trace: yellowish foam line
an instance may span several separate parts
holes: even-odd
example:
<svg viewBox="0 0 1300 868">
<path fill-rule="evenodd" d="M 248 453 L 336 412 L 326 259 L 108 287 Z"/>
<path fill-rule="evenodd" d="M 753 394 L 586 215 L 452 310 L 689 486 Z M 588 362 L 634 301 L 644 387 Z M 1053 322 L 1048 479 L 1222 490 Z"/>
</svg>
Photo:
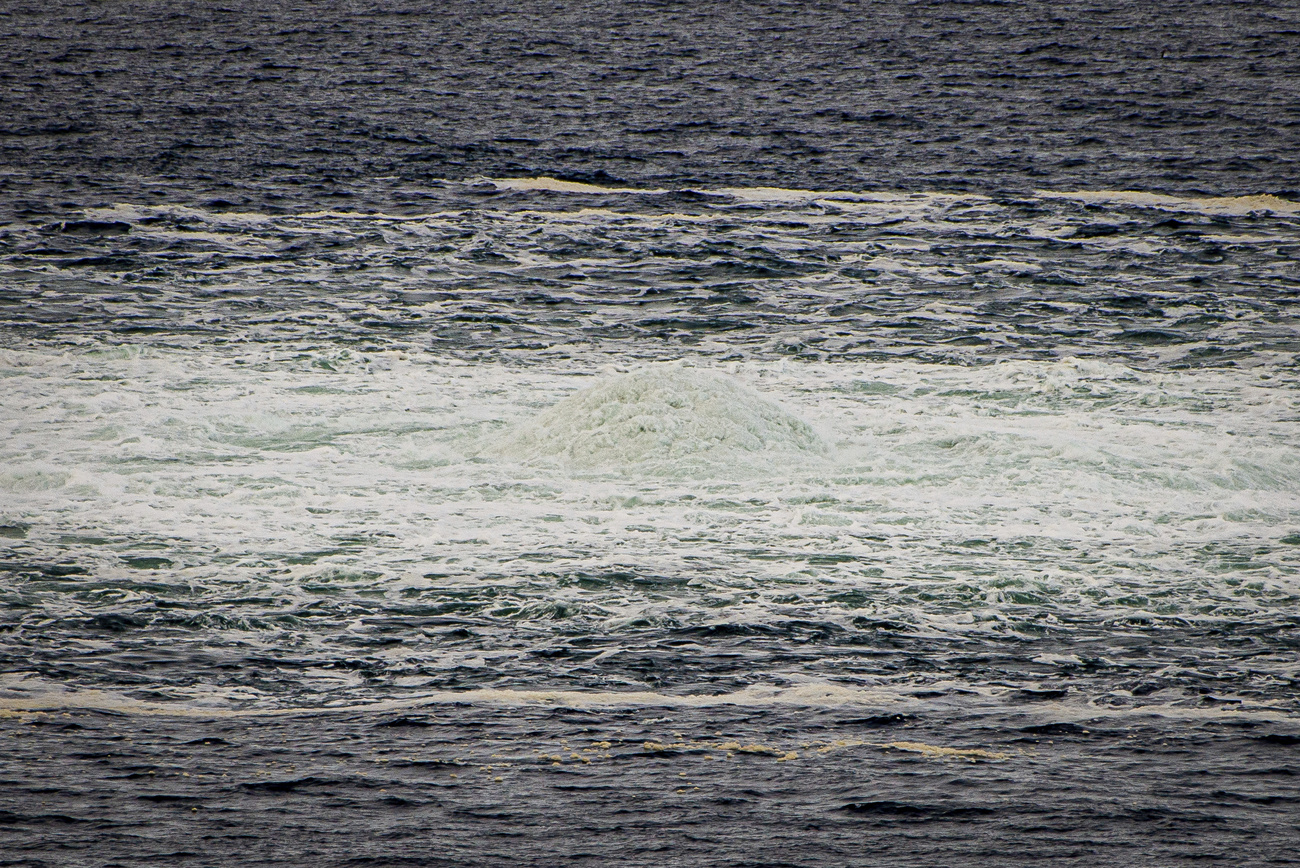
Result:
<svg viewBox="0 0 1300 868">
<path fill-rule="evenodd" d="M 837 749 L 862 746 L 883 749 L 892 749 L 921 754 L 928 757 L 1002 760 L 1008 757 L 1007 753 L 982 749 L 948 747 L 921 742 L 899 741 L 882 743 L 859 739 L 841 739 L 832 742 L 804 744 L 804 747 L 823 755 Z M 729 755 L 740 753 L 775 757 L 781 762 L 800 758 L 797 751 L 781 747 L 755 743 L 746 744 L 736 741 L 681 740 L 674 742 L 662 742 L 650 740 L 643 743 L 644 749 L 649 752 L 686 751 L 723 751 Z"/>
<path fill-rule="evenodd" d="M 234 708 L 178 702 L 174 704 L 137 700 L 98 690 L 68 691 L 55 689 L 35 695 L 0 697 L 0 708 L 15 711 L 42 711 L 72 709 L 102 710 L 126 713 L 206 717 L 253 716 L 278 716 L 296 714 L 323 714 L 410 709 L 447 703 L 475 703 L 485 705 L 525 706 L 531 705 L 582 708 L 636 707 L 697 708 L 731 706 L 754 707 L 785 706 L 810 707 L 831 707 L 843 705 L 884 706 L 900 699 L 897 694 L 825 684 L 810 684 L 787 688 L 751 688 L 727 694 L 676 695 L 639 691 L 622 691 L 528 690 L 484 688 L 461 691 L 431 691 L 400 700 L 384 700 L 326 707 L 256 708 Z"/>
<path fill-rule="evenodd" d="M 1262 211 L 1291 216 L 1300 215 L 1300 203 L 1267 194 L 1227 197 L 1181 197 L 1138 191 L 1078 191 L 1064 192 L 1040 190 L 1035 192 L 1042 198 L 1055 199 L 1067 199 L 1091 203 L 1128 204 L 1167 210 L 1188 211 L 1229 216 L 1243 216 L 1250 213 Z"/>
<path fill-rule="evenodd" d="M 37 686 L 28 681 L 23 684 L 29 695 L 0 696 L 0 716 L 80 710 L 95 710 L 129 714 L 201 718 L 339 714 L 409 710 L 454 703 L 512 707 L 538 706 L 592 709 L 640 707 L 653 708 L 786 707 L 797 708 L 869 707 L 901 709 L 927 705 L 906 693 L 811 682 L 787 688 L 753 687 L 727 694 L 675 695 L 641 691 L 530 690 L 485 688 L 460 691 L 448 690 L 424 692 L 407 698 L 311 707 L 234 707 L 216 704 L 232 700 L 216 695 L 203 704 L 197 699 L 172 703 L 138 700 L 105 691 L 48 689 L 37 692 L 26 685 Z M 1049 703 L 1041 711 L 1054 711 L 1059 720 L 1114 719 L 1143 716 L 1190 720 L 1233 719 L 1292 721 L 1297 717 L 1281 709 L 1262 707 L 1195 708 L 1155 705 L 1115 708 Z"/>
<path fill-rule="evenodd" d="M 880 746 L 911 752 L 915 752 L 932 757 L 955 757 L 1000 760 L 1008 757 L 1006 753 L 976 749 L 962 749 L 932 745 L 920 742 L 906 742 L 901 741 L 886 743 Z"/>
</svg>

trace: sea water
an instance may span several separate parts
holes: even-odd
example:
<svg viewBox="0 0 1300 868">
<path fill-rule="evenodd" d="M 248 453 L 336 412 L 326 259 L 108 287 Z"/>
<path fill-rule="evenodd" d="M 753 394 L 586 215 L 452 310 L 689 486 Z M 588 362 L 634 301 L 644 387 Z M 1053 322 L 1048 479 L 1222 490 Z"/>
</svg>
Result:
<svg viewBox="0 0 1300 868">
<path fill-rule="evenodd" d="M 237 87 L 289 87 L 316 30 L 249 31 L 286 63 L 209 38 L 168 43 L 195 64 L 176 72 L 213 99 L 153 128 L 126 109 L 64 122 L 16 114 L 0 231 L 0 864 L 1166 864 L 1188 858 L 1278 864 L 1294 857 L 1300 715 L 1300 207 L 1289 190 L 1285 132 L 1262 97 L 1225 122 L 1249 64 L 1288 81 L 1268 46 L 1281 23 L 1116 21 L 1105 40 L 1044 42 L 1050 21 L 1001 22 L 981 6 L 944 38 L 968 41 L 968 58 L 918 54 L 921 36 L 895 17 L 836 8 L 735 42 L 668 11 L 630 21 L 638 47 L 679 34 L 619 75 L 666 75 L 697 52 L 731 59 L 680 79 L 687 90 L 712 82 L 741 102 L 716 109 L 727 117 L 690 119 L 714 102 L 620 103 L 609 145 L 566 172 L 585 53 L 610 49 L 560 13 L 472 10 L 469 42 L 440 28 L 415 79 L 443 88 L 516 95 L 515 108 L 449 109 L 458 137 L 489 126 L 495 145 L 433 151 L 398 108 L 413 85 L 350 106 L 328 102 L 351 85 L 294 91 L 273 132 L 246 116 Z M 867 27 L 875 62 L 900 64 L 871 99 L 897 102 L 910 76 L 965 63 L 965 81 L 1003 81 L 979 65 L 995 55 L 1024 99 L 1024 121 L 957 114 L 947 89 L 887 116 L 788 104 L 775 132 L 758 55 L 811 75 L 801 87 L 836 106 L 858 91 L 838 79 L 864 63 L 845 40 Z M 1103 87 L 1080 109 L 1037 98 L 1069 83 L 1072 67 L 1125 58 L 1133 81 L 1155 87 L 1170 61 L 1141 61 L 1152 44 L 1217 69 L 1200 94 L 1164 91 L 1145 146 L 1112 116 Z M 141 10 L 116 10 L 99 58 L 26 62 L 34 87 L 72 118 L 83 96 L 69 75 L 89 63 L 110 108 L 171 67 L 111 66 L 142 31 Z M 343 42 L 378 27 L 389 39 L 431 40 L 387 8 L 370 23 L 321 12 Z M 465 51 L 495 56 L 520 31 L 541 42 L 494 80 Z M 1012 146 L 1023 128 L 1072 157 L 1040 168 Z M 24 52 L 73 18 L 15 17 Z M 946 116 L 957 142 L 912 140 Z M 94 123 L 115 123 L 121 154 L 94 137 Z M 539 63 L 557 77 L 546 89 L 517 75 Z M 822 35 L 799 48 L 779 41 L 806 26 Z M 848 159 L 857 147 L 884 148 L 874 164 Z M 1191 51 L 1216 32 L 1237 47 Z"/>
<path fill-rule="evenodd" d="M 561 731 L 510 728 L 479 762 L 489 789 L 522 771 L 640 756 L 746 757 L 805 764 L 839 751 L 957 752 L 969 762 L 1006 762 L 1035 728 L 1068 735 L 1155 719 L 1266 726 L 1295 719 L 1300 569 L 1300 402 L 1293 309 L 1295 208 L 1282 200 L 1178 199 L 1119 194 L 1019 198 L 780 191 L 611 192 L 569 183 L 480 180 L 463 186 L 495 191 L 483 206 L 424 214 L 226 214 L 180 207 L 114 206 L 84 215 L 98 230 L 80 243 L 126 261 L 109 274 L 23 252 L 75 225 L 10 225 L 0 453 L 5 573 L 3 702 L 13 715 L 69 708 L 128 715 L 254 715 L 442 708 L 448 701 L 512 718 L 550 708 L 600 710 L 580 748 Z M 437 755 L 439 788 L 475 750 L 462 733 L 423 744 Z M 943 815 L 907 801 L 868 799 L 867 816 Z M 826 733 L 823 714 L 868 723 Z M 339 779 L 296 775 L 286 791 Z M 644 718 L 631 740 L 618 708 Z M 858 817 L 848 790 L 829 808 Z M 747 708 L 759 718 L 717 723 Z"/>
</svg>

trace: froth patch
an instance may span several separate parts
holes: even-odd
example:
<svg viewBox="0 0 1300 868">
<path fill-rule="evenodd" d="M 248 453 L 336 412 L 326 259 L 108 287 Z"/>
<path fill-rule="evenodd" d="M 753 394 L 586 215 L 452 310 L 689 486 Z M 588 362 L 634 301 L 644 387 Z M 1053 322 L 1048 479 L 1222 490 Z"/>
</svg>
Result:
<svg viewBox="0 0 1300 868">
<path fill-rule="evenodd" d="M 1265 212 L 1288 216 L 1300 215 L 1300 203 L 1268 194 L 1228 197 L 1178 197 L 1140 191 L 1080 191 L 1066 192 L 1038 191 L 1041 197 L 1049 199 L 1070 199 L 1086 203 L 1130 205 L 1166 210 L 1229 216 L 1242 216 L 1256 212 Z"/>
<path fill-rule="evenodd" d="M 629 466 L 684 471 L 702 464 L 731 463 L 767 454 L 818 455 L 826 453 L 826 445 L 810 426 L 786 410 L 725 375 L 674 365 L 659 365 L 616 377 L 565 399 L 505 435 L 489 450 L 503 457 L 525 460 L 553 459 L 578 468 L 616 469 Z"/>
<path fill-rule="evenodd" d="M 609 187 L 573 181 L 567 181 L 549 177 L 484 179 L 499 189 L 529 192 L 545 192 L 590 195 L 624 194 L 661 195 L 669 191 L 661 189 L 644 189 L 621 187 Z"/>
</svg>

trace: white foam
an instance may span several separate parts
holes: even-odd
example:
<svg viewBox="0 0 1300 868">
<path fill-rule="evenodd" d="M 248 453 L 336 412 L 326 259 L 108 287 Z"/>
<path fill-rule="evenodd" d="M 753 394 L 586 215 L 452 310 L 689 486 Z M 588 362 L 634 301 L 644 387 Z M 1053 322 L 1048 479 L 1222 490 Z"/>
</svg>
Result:
<svg viewBox="0 0 1300 868">
<path fill-rule="evenodd" d="M 1023 361 L 976 367 L 913 363 L 739 363 L 729 369 L 658 366 L 581 392 L 599 370 L 589 359 L 530 364 L 464 364 L 426 354 L 294 354 L 234 346 L 128 352 L 1 352 L 0 523 L 25 525 L 24 559 L 83 565 L 99 582 L 142 577 L 124 558 L 161 555 L 175 564 L 148 577 L 226 615 L 241 647 L 282 642 L 279 631 L 257 626 L 301 606 L 356 593 L 402 601 L 493 590 L 483 615 L 546 629 L 548 618 L 608 636 L 656 625 L 760 624 L 791 617 L 853 627 L 857 616 L 898 620 L 917 636 L 1002 636 L 1025 620 L 1048 614 L 1076 621 L 1219 622 L 1226 618 L 1274 618 L 1300 598 L 1294 546 L 1278 541 L 1300 527 L 1300 464 L 1295 369 L 1289 366 L 1146 372 L 1095 360 Z M 106 605 L 66 584 L 32 604 L 49 619 L 86 617 Z M 580 586 L 571 578 L 613 573 L 678 579 L 671 592 L 617 579 Z M 450 648 L 428 645 L 417 652 L 431 668 L 471 665 Z M 482 461 L 483 444 L 500 431 L 515 455 Z M 301 653 L 334 654 L 328 635 L 307 632 Z M 503 655 L 517 653 L 508 625 L 495 635 Z M 835 446 L 823 456 L 809 430 Z"/>
<path fill-rule="evenodd" d="M 762 453 L 768 460 L 782 454 L 825 454 L 826 445 L 812 428 L 792 414 L 729 377 L 709 371 L 670 363 L 653 366 L 608 380 L 565 399 L 509 433 L 492 450 L 503 456 L 526 460 L 552 457 L 578 468 L 610 468 L 655 465 L 663 469 L 682 469 L 694 465 L 696 459 L 733 463 L 737 458 Z"/>
</svg>

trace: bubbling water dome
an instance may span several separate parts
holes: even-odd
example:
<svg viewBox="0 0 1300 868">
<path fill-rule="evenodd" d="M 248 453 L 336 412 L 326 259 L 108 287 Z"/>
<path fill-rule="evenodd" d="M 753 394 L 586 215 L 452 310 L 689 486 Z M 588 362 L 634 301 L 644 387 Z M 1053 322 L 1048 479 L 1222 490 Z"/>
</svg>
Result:
<svg viewBox="0 0 1300 868">
<path fill-rule="evenodd" d="M 580 469 L 616 469 L 629 467 L 670 472 L 688 472 L 706 466 L 769 466 L 773 456 L 818 456 L 827 453 L 827 445 L 807 423 L 728 376 L 676 364 L 655 365 L 606 381 L 565 399 L 503 436 L 492 451 L 503 457 L 526 461 L 553 460 Z"/>
</svg>

